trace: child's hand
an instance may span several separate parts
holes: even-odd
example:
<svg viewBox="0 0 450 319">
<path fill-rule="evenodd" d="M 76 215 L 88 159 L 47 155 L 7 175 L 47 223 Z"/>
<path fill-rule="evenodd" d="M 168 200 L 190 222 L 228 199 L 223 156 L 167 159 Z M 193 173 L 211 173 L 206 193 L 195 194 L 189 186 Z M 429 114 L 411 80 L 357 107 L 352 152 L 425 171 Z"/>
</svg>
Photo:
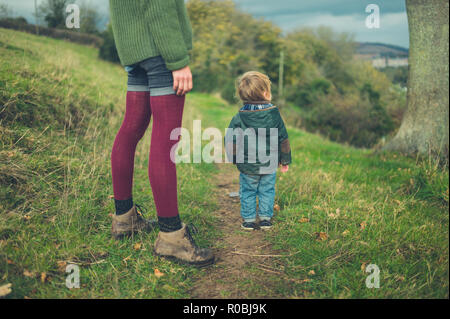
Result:
<svg viewBox="0 0 450 319">
<path fill-rule="evenodd" d="M 286 173 L 289 169 L 289 165 L 281 165 L 281 171 L 282 173 Z"/>
</svg>

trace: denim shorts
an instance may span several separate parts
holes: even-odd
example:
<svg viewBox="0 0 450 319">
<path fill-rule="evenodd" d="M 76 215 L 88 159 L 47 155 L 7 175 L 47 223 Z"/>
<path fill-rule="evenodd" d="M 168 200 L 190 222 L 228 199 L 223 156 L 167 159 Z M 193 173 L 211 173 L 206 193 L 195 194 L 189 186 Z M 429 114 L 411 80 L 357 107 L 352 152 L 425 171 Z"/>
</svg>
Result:
<svg viewBox="0 0 450 319">
<path fill-rule="evenodd" d="M 158 96 L 175 94 L 173 87 L 173 77 L 172 72 L 166 66 L 165 62 L 161 56 L 156 56 L 130 66 L 124 66 L 128 74 L 128 91 L 147 92 L 149 91 L 151 96 Z"/>
</svg>

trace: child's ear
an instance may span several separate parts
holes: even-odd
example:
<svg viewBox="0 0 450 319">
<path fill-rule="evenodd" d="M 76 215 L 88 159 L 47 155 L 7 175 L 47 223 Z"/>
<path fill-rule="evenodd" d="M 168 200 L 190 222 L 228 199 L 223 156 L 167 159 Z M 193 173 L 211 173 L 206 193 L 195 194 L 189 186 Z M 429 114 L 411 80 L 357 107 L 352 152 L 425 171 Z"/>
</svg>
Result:
<svg viewBox="0 0 450 319">
<path fill-rule="evenodd" d="M 271 101 L 272 97 L 271 92 L 267 91 L 265 91 L 264 94 L 264 96 L 267 101 Z"/>
</svg>

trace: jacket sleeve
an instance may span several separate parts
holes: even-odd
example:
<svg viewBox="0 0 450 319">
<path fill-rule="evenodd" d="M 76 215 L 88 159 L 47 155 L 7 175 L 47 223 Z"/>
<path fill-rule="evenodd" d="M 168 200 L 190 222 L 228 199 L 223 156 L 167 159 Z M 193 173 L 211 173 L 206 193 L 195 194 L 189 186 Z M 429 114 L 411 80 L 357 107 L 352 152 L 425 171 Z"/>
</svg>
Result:
<svg viewBox="0 0 450 319">
<path fill-rule="evenodd" d="M 177 11 L 175 0 L 153 0 L 149 1 L 146 1 L 147 7 L 146 15 L 147 21 L 150 26 L 154 41 L 169 70 L 177 70 L 182 68 L 189 64 L 189 57 L 188 50 L 185 44 L 180 24 L 178 20 Z"/>
<path fill-rule="evenodd" d="M 278 110 L 277 114 L 278 120 L 278 126 L 277 124 L 278 132 L 278 138 L 280 154 L 280 164 L 284 165 L 288 165 L 291 164 L 292 160 L 291 155 L 291 149 L 288 135 L 286 127 L 281 115 Z"/>
<path fill-rule="evenodd" d="M 234 117 L 233 118 L 229 125 L 224 139 L 226 154 L 228 159 L 234 164 L 236 164 L 236 137 L 234 133 L 233 135 L 233 130 L 240 127 L 238 119 L 238 115 Z"/>
</svg>

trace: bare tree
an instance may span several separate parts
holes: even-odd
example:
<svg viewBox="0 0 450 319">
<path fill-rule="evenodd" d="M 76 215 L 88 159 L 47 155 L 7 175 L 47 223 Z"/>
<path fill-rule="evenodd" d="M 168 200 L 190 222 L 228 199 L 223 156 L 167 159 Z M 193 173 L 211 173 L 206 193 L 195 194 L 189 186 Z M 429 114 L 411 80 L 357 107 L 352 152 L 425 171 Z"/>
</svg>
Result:
<svg viewBox="0 0 450 319">
<path fill-rule="evenodd" d="M 407 110 L 397 135 L 383 149 L 409 154 L 431 155 L 448 159 L 449 149 L 449 2 L 445 0 L 406 0 L 410 39 L 410 48 L 407 105 Z"/>
</svg>

